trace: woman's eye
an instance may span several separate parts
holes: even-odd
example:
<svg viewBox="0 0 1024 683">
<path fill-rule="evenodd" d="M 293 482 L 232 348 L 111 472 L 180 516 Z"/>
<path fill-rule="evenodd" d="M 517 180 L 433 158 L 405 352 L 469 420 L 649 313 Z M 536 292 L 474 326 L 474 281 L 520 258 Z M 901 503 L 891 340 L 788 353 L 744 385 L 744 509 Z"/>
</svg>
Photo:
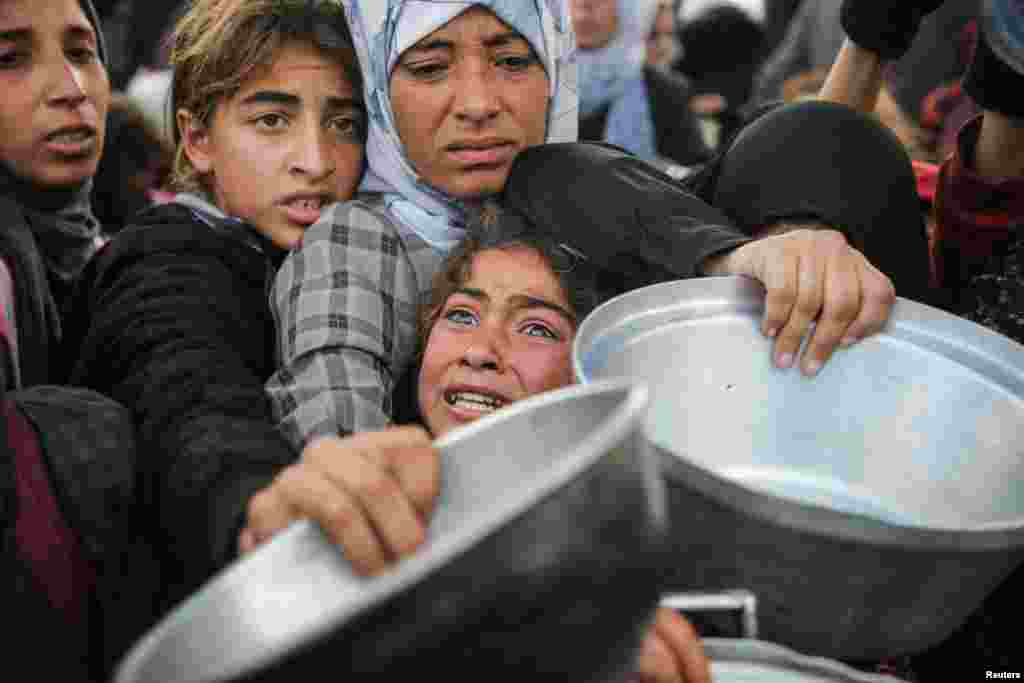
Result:
<svg viewBox="0 0 1024 683">
<path fill-rule="evenodd" d="M 528 336 L 537 336 L 553 340 L 558 340 L 559 336 L 546 325 L 538 323 L 530 323 L 522 327 L 522 332 Z"/>
<path fill-rule="evenodd" d="M 347 138 L 351 138 L 362 139 L 365 126 L 365 122 L 362 116 L 349 115 L 336 118 L 331 121 L 331 125 L 338 133 Z"/>
<path fill-rule="evenodd" d="M 413 77 L 419 79 L 432 79 L 443 75 L 447 70 L 447 64 L 442 62 L 422 62 L 403 65 L 404 70 Z"/>
<path fill-rule="evenodd" d="M 445 313 L 444 318 L 449 321 L 459 325 L 469 326 L 475 324 L 477 318 L 472 313 L 464 309 L 452 309 Z"/>
<path fill-rule="evenodd" d="M 96 53 L 92 49 L 84 47 L 74 48 L 67 51 L 67 54 L 71 61 L 78 64 L 87 64 L 93 62 L 97 57 Z"/>
<path fill-rule="evenodd" d="M 284 117 L 279 114 L 271 113 L 260 116 L 255 120 L 258 126 L 270 130 L 278 130 L 284 127 L 284 125 L 287 121 Z"/>
<path fill-rule="evenodd" d="M 16 50 L 11 50 L 0 53 L 0 68 L 13 68 L 20 65 L 26 58 L 25 54 Z"/>
<path fill-rule="evenodd" d="M 527 55 L 510 55 L 498 57 L 496 61 L 499 66 L 514 71 L 522 71 L 527 69 L 534 65 L 537 61 L 533 55 L 525 54 Z"/>
</svg>

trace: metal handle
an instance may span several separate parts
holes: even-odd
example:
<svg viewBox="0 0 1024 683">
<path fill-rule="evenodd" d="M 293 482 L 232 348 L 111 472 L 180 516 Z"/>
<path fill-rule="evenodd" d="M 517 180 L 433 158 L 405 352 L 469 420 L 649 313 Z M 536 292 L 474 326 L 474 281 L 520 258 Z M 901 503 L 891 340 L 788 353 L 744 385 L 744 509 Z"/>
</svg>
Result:
<svg viewBox="0 0 1024 683">
<path fill-rule="evenodd" d="M 718 592 L 690 592 L 667 594 L 661 599 L 660 606 L 684 612 L 718 612 L 733 611 L 740 612 L 741 637 L 747 639 L 756 639 L 758 634 L 757 613 L 757 600 L 754 593 L 745 589 L 735 589 Z"/>
</svg>

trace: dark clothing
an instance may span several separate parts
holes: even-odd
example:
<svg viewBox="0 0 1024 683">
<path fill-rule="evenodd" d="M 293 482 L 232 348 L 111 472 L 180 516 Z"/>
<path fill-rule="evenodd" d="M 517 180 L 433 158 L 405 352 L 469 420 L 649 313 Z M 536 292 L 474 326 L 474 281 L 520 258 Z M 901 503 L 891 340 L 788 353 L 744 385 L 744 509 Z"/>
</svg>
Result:
<svg viewBox="0 0 1024 683">
<path fill-rule="evenodd" d="M 1016 177 L 993 179 L 982 176 L 973 169 L 972 162 L 982 122 L 980 115 L 967 123 L 959 133 L 956 151 L 941 167 L 935 200 L 936 230 L 936 260 L 939 282 L 948 299 L 948 306 L 953 312 L 963 315 L 976 310 L 977 294 L 971 291 L 970 282 L 983 275 L 994 277 L 1013 270 L 1004 262 L 1011 253 L 1011 247 L 1019 249 L 1018 239 L 1024 220 L 1024 178 Z M 1016 325 L 993 324 L 996 319 L 989 319 L 987 324 L 1014 338 L 1024 338 Z M 1008 309 L 999 318 L 1018 316 L 1022 302 L 1007 300 Z"/>
<path fill-rule="evenodd" d="M 97 257 L 92 284 L 80 302 L 82 313 L 90 320 L 72 376 L 72 382 L 100 391 L 129 406 L 138 429 L 140 500 L 157 534 L 156 543 L 166 550 L 164 561 L 170 601 L 176 601 L 234 558 L 249 498 L 294 459 L 294 453 L 276 430 L 263 384 L 275 368 L 274 327 L 266 293 L 282 254 L 241 223 L 214 219 L 209 226 L 197 212 L 175 203 L 146 210 Z"/>
<path fill-rule="evenodd" d="M 15 671 L 28 668 L 38 680 L 106 681 L 116 660 L 154 619 L 156 581 L 152 552 L 142 537 L 135 494 L 134 429 L 127 411 L 113 401 L 90 391 L 65 387 L 39 386 L 8 394 L 0 411 L 0 450 L 0 527 L 2 534 L 0 598 L 8 615 L 7 664 Z"/>
<path fill-rule="evenodd" d="M 732 249 L 749 241 L 724 214 L 683 189 L 668 176 L 617 147 L 601 144 L 562 143 L 538 146 L 522 151 L 515 161 L 503 197 L 503 207 L 524 216 L 532 225 L 553 235 L 605 273 L 600 284 L 604 297 L 662 281 L 699 276 L 699 266 L 710 256 Z"/>
<path fill-rule="evenodd" d="M 685 167 L 691 167 L 707 161 L 712 155 L 703 139 L 695 116 L 690 109 L 691 89 L 686 79 L 678 74 L 648 66 L 643 70 L 646 87 L 649 95 L 651 114 L 655 130 L 655 147 L 658 155 Z M 606 106 L 588 116 L 581 115 L 579 125 L 579 140 L 586 142 L 600 142 L 604 140 L 610 106 Z"/>
<path fill-rule="evenodd" d="M 674 72 L 645 67 L 644 75 L 651 102 L 651 110 L 656 133 L 657 149 L 660 155 L 684 166 L 691 166 L 705 162 L 711 158 L 711 152 L 705 144 L 696 117 L 690 109 L 690 100 L 693 94 L 690 86 L 685 78 Z"/>
<path fill-rule="evenodd" d="M 826 102 L 809 101 L 768 108 L 742 130 L 713 162 L 683 182 L 691 191 L 726 214 L 733 223 L 751 235 L 778 222 L 810 222 L 824 224 L 842 232 L 850 244 L 863 253 L 871 263 L 891 279 L 899 296 L 933 304 L 927 233 L 917 194 L 917 185 L 911 162 L 900 142 L 883 125 L 844 106 Z"/>
</svg>

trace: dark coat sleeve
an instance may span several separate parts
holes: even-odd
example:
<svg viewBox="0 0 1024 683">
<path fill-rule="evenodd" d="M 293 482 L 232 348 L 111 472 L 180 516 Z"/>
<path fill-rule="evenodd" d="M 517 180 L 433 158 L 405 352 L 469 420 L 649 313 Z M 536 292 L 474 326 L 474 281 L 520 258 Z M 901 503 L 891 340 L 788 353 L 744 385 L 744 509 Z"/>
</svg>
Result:
<svg viewBox="0 0 1024 683">
<path fill-rule="evenodd" d="M 73 375 L 75 383 L 93 388 L 116 399 L 133 411 L 137 427 L 141 494 L 185 582 L 196 584 L 233 557 L 248 498 L 295 458 L 290 447 L 276 431 L 265 391 L 267 348 L 269 312 L 263 292 L 262 261 L 248 265 L 239 259 L 262 257 L 254 251 L 223 249 L 212 232 L 172 224 L 156 230 L 128 231 L 117 238 L 103 254 L 88 299 L 90 321 Z M 162 245 L 162 235 L 173 235 Z"/>
<path fill-rule="evenodd" d="M 532 147 L 518 155 L 508 181 L 503 202 L 505 207 L 523 214 L 529 221 L 584 255 L 599 268 L 619 274 L 623 280 L 623 290 L 671 279 L 681 279 L 697 276 L 705 259 L 751 241 L 721 212 L 700 200 L 666 175 L 619 148 L 597 143 L 561 143 Z"/>
</svg>

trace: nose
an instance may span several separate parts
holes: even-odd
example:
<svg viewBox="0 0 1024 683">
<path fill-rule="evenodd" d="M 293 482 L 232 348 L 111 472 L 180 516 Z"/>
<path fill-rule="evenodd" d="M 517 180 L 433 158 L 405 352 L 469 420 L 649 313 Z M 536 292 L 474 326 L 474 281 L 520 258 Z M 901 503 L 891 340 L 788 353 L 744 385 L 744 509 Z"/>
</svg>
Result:
<svg viewBox="0 0 1024 683">
<path fill-rule="evenodd" d="M 329 133 L 318 124 L 303 126 L 296 136 L 295 146 L 289 169 L 292 174 L 303 176 L 312 181 L 321 181 L 333 174 L 336 169 L 336 164 L 332 148 L 332 142 L 328 139 Z"/>
<path fill-rule="evenodd" d="M 497 117 L 500 110 L 500 104 L 496 85 L 489 71 L 488 65 L 478 64 L 464 66 L 456 91 L 455 113 L 460 120 L 477 125 L 487 122 Z"/>
<path fill-rule="evenodd" d="M 64 59 L 60 66 L 55 68 L 55 76 L 50 95 L 49 100 L 52 105 L 72 109 L 76 108 L 85 102 L 87 98 L 84 76 L 78 68 Z"/>
<path fill-rule="evenodd" d="M 502 344 L 499 338 L 500 333 L 487 329 L 482 326 L 473 335 L 464 349 L 461 360 L 461 364 L 476 370 L 489 370 L 501 373 L 504 366 L 502 358 L 503 354 Z"/>
</svg>

